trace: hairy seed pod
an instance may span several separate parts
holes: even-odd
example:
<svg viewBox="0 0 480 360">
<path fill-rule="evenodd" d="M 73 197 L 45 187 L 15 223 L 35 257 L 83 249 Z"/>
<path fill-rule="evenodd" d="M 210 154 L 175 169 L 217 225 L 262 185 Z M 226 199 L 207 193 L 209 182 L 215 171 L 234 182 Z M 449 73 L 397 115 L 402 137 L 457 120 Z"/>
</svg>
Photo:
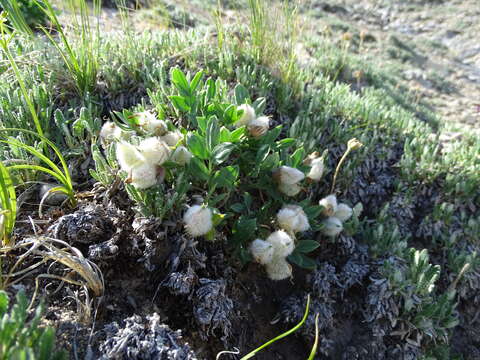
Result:
<svg viewBox="0 0 480 360">
<path fill-rule="evenodd" d="M 192 237 L 196 237 L 201 236 L 207 234 L 211 230 L 213 226 L 212 215 L 212 211 L 210 208 L 199 205 L 193 205 L 188 209 L 183 218 L 186 230 Z"/>
</svg>

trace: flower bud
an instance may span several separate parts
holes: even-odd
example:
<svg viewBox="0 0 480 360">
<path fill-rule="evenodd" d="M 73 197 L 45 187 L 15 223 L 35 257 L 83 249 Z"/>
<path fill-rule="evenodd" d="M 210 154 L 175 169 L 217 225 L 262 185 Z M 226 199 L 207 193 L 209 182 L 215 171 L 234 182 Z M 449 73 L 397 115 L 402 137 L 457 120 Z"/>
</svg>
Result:
<svg viewBox="0 0 480 360">
<path fill-rule="evenodd" d="M 179 141 L 183 140 L 183 135 L 180 131 L 176 130 L 174 131 L 168 132 L 163 136 L 160 138 L 169 146 L 176 146 Z"/>
<path fill-rule="evenodd" d="M 273 173 L 274 178 L 278 181 L 279 184 L 287 184 L 289 185 L 296 184 L 304 179 L 305 176 L 304 173 L 297 169 L 291 167 L 285 166 L 281 166 L 279 169 L 275 170 L 274 175 Z"/>
<path fill-rule="evenodd" d="M 237 128 L 245 125 L 249 125 L 256 117 L 255 111 L 253 107 L 247 104 L 242 104 L 236 109 L 239 110 L 243 110 L 243 113 L 240 118 L 235 124 Z"/>
<path fill-rule="evenodd" d="M 334 214 L 337 210 L 337 200 L 335 195 L 330 195 L 320 200 L 319 205 L 321 205 L 324 209 L 322 213 L 326 216 L 333 216 Z"/>
<path fill-rule="evenodd" d="M 311 166 L 313 161 L 314 160 L 318 158 L 319 158 L 320 154 L 318 151 L 316 151 L 310 154 L 304 159 L 303 164 L 309 166 Z"/>
<path fill-rule="evenodd" d="M 287 205 L 282 208 L 277 214 L 277 221 L 281 228 L 289 232 L 293 233 L 307 231 L 310 227 L 307 216 L 301 207 L 296 205 Z"/>
<path fill-rule="evenodd" d="M 321 223 L 325 226 L 322 229 L 322 233 L 327 236 L 333 237 L 338 235 L 339 234 L 340 234 L 343 229 L 343 227 L 342 223 L 338 218 L 334 217 L 330 217 L 325 220 Z"/>
<path fill-rule="evenodd" d="M 338 218 L 339 220 L 343 222 L 348 220 L 352 215 L 353 211 L 352 210 L 348 205 L 341 203 L 340 203 L 337 208 L 337 209 L 334 214 L 334 217 Z"/>
<path fill-rule="evenodd" d="M 279 230 L 271 234 L 266 240 L 269 243 L 273 246 L 274 250 L 274 257 L 281 257 L 285 258 L 292 253 L 295 247 L 294 241 L 285 231 Z"/>
<path fill-rule="evenodd" d="M 122 170 L 129 172 L 133 167 L 143 164 L 147 161 L 139 150 L 133 145 L 123 141 L 121 141 L 116 144 L 116 150 L 117 160 Z"/>
<path fill-rule="evenodd" d="M 204 235 L 211 231 L 213 226 L 212 215 L 212 209 L 208 208 L 201 205 L 193 205 L 188 209 L 184 215 L 183 219 L 185 226 L 186 231 L 193 237 L 196 237 Z"/>
<path fill-rule="evenodd" d="M 172 156 L 172 161 L 173 161 L 178 164 L 183 166 L 189 163 L 192 157 L 191 153 L 186 147 L 182 146 L 178 146 L 175 150 Z"/>
<path fill-rule="evenodd" d="M 134 167 L 130 170 L 130 174 L 128 180 L 127 178 L 127 183 L 131 183 L 135 188 L 140 189 L 146 189 L 157 184 L 158 183 L 157 174 L 157 167 L 151 164 L 147 163 L 143 163 L 139 165 Z"/>
<path fill-rule="evenodd" d="M 268 131 L 270 119 L 266 116 L 262 116 L 262 117 L 257 118 L 250 122 L 248 126 L 248 130 L 251 136 L 257 138 L 262 136 Z"/>
<path fill-rule="evenodd" d="M 274 256 L 274 249 L 273 245 L 266 241 L 259 239 L 255 239 L 250 245 L 249 249 L 256 262 L 264 265 L 271 262 Z"/>
<path fill-rule="evenodd" d="M 276 258 L 271 262 L 266 265 L 266 269 L 268 277 L 272 280 L 278 281 L 286 279 L 292 276 L 292 269 L 291 265 L 287 262 L 285 258 Z"/>
<path fill-rule="evenodd" d="M 307 173 L 307 178 L 312 180 L 316 182 L 320 181 L 321 178 L 323 174 L 324 170 L 323 158 L 317 158 L 311 161 L 311 168 L 308 174 Z"/>
<path fill-rule="evenodd" d="M 162 165 L 168 158 L 170 154 L 170 150 L 168 146 L 158 137 L 150 137 L 141 141 L 138 148 L 142 154 L 145 158 L 147 162 L 153 165 Z"/>
<path fill-rule="evenodd" d="M 292 184 L 292 185 L 280 183 L 278 186 L 279 191 L 286 195 L 290 197 L 296 196 L 302 189 L 299 185 L 295 184 Z"/>
<path fill-rule="evenodd" d="M 363 145 L 362 143 L 355 138 L 351 139 L 350 139 L 347 144 L 347 148 L 351 150 L 356 150 L 362 147 Z"/>
<path fill-rule="evenodd" d="M 115 137 L 116 129 L 118 128 L 116 124 L 113 122 L 107 121 L 109 122 L 105 122 L 101 129 L 99 136 L 103 147 L 105 147 L 110 143 L 116 140 L 116 135 Z"/>
</svg>

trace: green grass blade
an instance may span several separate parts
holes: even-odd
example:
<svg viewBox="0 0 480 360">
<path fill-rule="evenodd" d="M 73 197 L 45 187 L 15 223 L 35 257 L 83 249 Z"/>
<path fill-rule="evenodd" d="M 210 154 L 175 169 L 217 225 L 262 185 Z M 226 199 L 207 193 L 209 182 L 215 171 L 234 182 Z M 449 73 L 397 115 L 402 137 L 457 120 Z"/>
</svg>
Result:
<svg viewBox="0 0 480 360">
<path fill-rule="evenodd" d="M 0 5 L 7 13 L 8 18 L 15 29 L 22 32 L 29 36 L 33 36 L 33 32 L 30 27 L 29 27 L 21 10 L 17 0 L 0 0 Z"/>
<path fill-rule="evenodd" d="M 316 354 L 318 346 L 319 336 L 319 332 L 318 321 L 319 315 L 317 312 L 315 319 L 315 338 L 314 343 L 309 356 L 307 360 L 313 360 Z"/>
<path fill-rule="evenodd" d="M 8 170 L 0 160 L 0 198 L 4 221 L 2 229 L 2 240 L 4 244 L 8 242 L 8 238 L 12 232 L 14 227 L 17 213 L 17 206 L 15 188 L 14 186 Z"/>
<path fill-rule="evenodd" d="M 262 345 L 248 354 L 241 358 L 241 360 L 246 360 L 251 358 L 255 356 L 258 352 L 274 343 L 275 342 L 293 333 L 299 329 L 304 323 L 306 320 L 308 316 L 310 304 L 310 294 L 309 296 L 308 294 L 306 307 L 304 315 L 302 319 L 296 326 L 289 330 L 283 333 L 271 340 Z"/>
</svg>

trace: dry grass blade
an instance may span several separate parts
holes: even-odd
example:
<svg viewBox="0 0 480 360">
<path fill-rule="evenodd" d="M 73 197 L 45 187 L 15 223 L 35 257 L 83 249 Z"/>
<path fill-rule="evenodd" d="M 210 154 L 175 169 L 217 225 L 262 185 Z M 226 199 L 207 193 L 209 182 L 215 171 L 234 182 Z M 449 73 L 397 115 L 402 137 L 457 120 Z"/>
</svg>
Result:
<svg viewBox="0 0 480 360">
<path fill-rule="evenodd" d="M 39 278 L 47 278 L 56 279 L 76 285 L 85 287 L 91 290 L 95 296 L 102 296 L 104 289 L 104 282 L 102 273 L 98 266 L 87 259 L 83 255 L 78 249 L 61 240 L 40 236 L 36 236 L 25 239 L 12 247 L 7 251 L 29 248 L 17 261 L 7 276 L 8 282 L 10 285 L 29 275 L 35 269 L 42 264 L 50 262 L 60 263 L 80 276 L 81 280 L 75 280 L 67 276 L 68 277 L 49 274 L 41 274 L 37 276 L 37 283 Z M 14 272 L 27 258 L 27 257 L 40 257 L 40 260 L 24 269 Z M 16 277 L 21 276 L 21 278 Z"/>
</svg>

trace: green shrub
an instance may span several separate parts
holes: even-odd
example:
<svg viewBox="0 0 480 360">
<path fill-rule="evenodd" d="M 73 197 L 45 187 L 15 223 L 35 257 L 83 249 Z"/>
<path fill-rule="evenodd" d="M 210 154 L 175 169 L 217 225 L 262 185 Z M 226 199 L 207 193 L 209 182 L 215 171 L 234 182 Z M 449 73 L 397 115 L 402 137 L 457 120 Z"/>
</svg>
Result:
<svg viewBox="0 0 480 360">
<path fill-rule="evenodd" d="M 9 311 L 9 301 L 8 296 L 4 291 L 0 291 L 0 316 L 2 320 L 0 322 L 0 360 L 24 359 L 37 360 L 55 360 L 66 359 L 65 354 L 61 351 L 55 351 L 55 334 L 54 329 L 49 327 L 45 328 L 39 327 L 43 309 L 42 305 L 37 308 L 32 319 L 28 320 L 29 315 L 27 298 L 23 292 L 19 292 L 16 297 L 16 302 Z"/>
</svg>

